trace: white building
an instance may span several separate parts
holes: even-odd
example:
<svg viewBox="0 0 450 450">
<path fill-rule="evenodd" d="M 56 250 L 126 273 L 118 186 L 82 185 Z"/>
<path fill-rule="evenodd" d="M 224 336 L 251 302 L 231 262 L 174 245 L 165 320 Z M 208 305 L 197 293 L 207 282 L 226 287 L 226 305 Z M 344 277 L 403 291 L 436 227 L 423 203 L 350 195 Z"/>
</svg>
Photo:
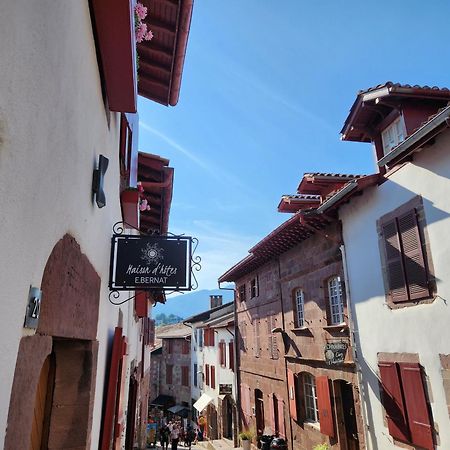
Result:
<svg viewBox="0 0 450 450">
<path fill-rule="evenodd" d="M 235 356 L 234 321 L 234 309 L 233 302 L 222 305 L 222 296 L 211 296 L 211 310 L 197 315 L 185 320 L 185 323 L 192 327 L 192 395 L 193 407 L 199 418 L 200 414 L 206 421 L 206 436 L 211 439 L 226 438 L 236 442 L 236 436 L 237 430 Z"/>
<path fill-rule="evenodd" d="M 380 174 L 351 182 L 329 199 L 321 211 L 328 214 L 338 207 L 343 229 L 348 277 L 347 286 L 352 306 L 352 317 L 356 333 L 357 355 L 362 381 L 362 395 L 365 405 L 365 417 L 368 448 L 381 450 L 411 445 L 415 448 L 450 449 L 450 305 L 450 129 L 449 89 L 404 86 L 387 83 L 359 93 L 342 131 L 343 139 L 373 143 Z"/>
<path fill-rule="evenodd" d="M 139 221 L 137 183 L 139 166 L 150 161 L 165 187 L 156 189 L 160 218 L 152 227 L 160 233 L 166 232 L 172 186 L 166 160 L 152 156 L 138 156 L 136 49 L 133 2 L 82 1 L 36 2 L 4 0 L 0 8 L 0 189 L 1 230 L 0 243 L 2 299 L 0 309 L 2 317 L 0 363 L 0 441 L 5 449 L 73 448 L 86 449 L 132 448 L 134 444 L 142 445 L 147 412 L 150 327 L 148 301 L 145 295 L 119 306 L 110 304 L 109 280 L 111 237 L 115 222 L 126 220 L 139 228 L 146 220 Z M 161 103 L 176 104 L 189 24 L 180 2 L 161 0 L 151 13 L 162 22 L 168 22 L 160 15 L 162 2 L 184 23 L 177 33 L 170 32 L 172 43 L 165 57 L 174 59 L 168 80 L 159 82 L 156 93 L 150 79 L 160 60 L 152 56 L 151 46 L 164 37 L 164 30 L 155 34 L 155 43 L 142 44 L 139 92 Z M 97 194 L 93 196 L 93 174 L 102 159 L 101 154 L 110 161 L 104 166 Z M 153 192 L 150 170 L 143 168 L 143 174 L 147 174 L 145 192 Z M 124 292 L 115 302 L 123 301 L 136 293 Z M 183 37 L 184 46 L 175 41 Z M 24 326 L 26 314 L 31 320 Z M 166 97 L 160 95 L 166 86 Z"/>
</svg>

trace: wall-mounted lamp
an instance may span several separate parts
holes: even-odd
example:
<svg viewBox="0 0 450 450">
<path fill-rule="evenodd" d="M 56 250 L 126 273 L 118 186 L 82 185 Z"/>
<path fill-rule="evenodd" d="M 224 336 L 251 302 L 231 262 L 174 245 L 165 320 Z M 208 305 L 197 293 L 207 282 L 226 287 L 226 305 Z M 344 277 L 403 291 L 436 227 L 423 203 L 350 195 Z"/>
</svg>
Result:
<svg viewBox="0 0 450 450">
<path fill-rule="evenodd" d="M 95 196 L 97 205 L 100 208 L 106 206 L 106 197 L 103 188 L 104 180 L 104 176 L 107 170 L 109 162 L 109 159 L 103 156 L 104 155 L 99 155 L 98 168 L 93 171 L 93 177 L 92 190 Z"/>
</svg>

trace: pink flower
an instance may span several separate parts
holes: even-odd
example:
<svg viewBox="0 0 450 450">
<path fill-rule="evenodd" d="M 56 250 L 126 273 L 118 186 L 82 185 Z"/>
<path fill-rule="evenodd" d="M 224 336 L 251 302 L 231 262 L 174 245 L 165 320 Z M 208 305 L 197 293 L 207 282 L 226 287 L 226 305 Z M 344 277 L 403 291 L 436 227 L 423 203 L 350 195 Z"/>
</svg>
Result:
<svg viewBox="0 0 450 450">
<path fill-rule="evenodd" d="M 152 31 L 150 29 L 145 36 L 144 38 L 146 41 L 150 41 L 154 36 Z"/>
<path fill-rule="evenodd" d="M 140 23 L 136 31 L 136 41 L 139 43 L 141 43 L 145 37 L 147 33 L 147 24 L 143 23 Z"/>
<path fill-rule="evenodd" d="M 145 18 L 147 15 L 147 7 L 145 7 L 142 3 L 138 2 L 135 7 L 135 12 L 138 18 L 141 20 L 145 19 Z"/>
<path fill-rule="evenodd" d="M 148 203 L 147 199 L 142 199 L 140 202 L 139 206 L 139 210 L 141 211 L 145 211 L 149 209 L 151 207 L 148 204 Z"/>
</svg>

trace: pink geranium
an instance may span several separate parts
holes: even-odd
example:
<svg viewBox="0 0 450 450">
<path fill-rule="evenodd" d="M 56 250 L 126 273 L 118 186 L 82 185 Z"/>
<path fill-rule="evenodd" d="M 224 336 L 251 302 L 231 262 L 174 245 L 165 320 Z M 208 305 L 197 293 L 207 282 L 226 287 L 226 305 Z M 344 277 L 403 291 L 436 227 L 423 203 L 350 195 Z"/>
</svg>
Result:
<svg viewBox="0 0 450 450">
<path fill-rule="evenodd" d="M 152 31 L 150 29 L 145 36 L 144 39 L 148 41 L 152 39 L 153 37 L 154 36 Z"/>
<path fill-rule="evenodd" d="M 147 24 L 141 22 L 138 26 L 136 32 L 136 41 L 139 43 L 141 43 L 144 39 L 147 34 Z"/>
<path fill-rule="evenodd" d="M 147 7 L 145 7 L 142 3 L 138 2 L 135 7 L 135 12 L 139 20 L 144 20 L 147 15 Z"/>
</svg>

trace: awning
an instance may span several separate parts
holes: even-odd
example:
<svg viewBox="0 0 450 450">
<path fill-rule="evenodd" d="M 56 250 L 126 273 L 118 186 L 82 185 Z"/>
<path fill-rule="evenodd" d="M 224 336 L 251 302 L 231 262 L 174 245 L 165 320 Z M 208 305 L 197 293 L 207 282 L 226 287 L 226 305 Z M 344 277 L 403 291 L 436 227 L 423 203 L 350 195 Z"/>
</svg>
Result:
<svg viewBox="0 0 450 450">
<path fill-rule="evenodd" d="M 187 406 L 180 405 L 176 405 L 169 408 L 168 407 L 167 411 L 172 413 L 181 417 L 186 417 L 188 416 L 189 408 L 185 407 Z"/>
<path fill-rule="evenodd" d="M 204 410 L 206 407 L 213 399 L 208 395 L 204 393 L 203 393 L 199 399 L 195 402 L 193 406 L 196 410 L 200 412 Z"/>
<path fill-rule="evenodd" d="M 150 402 L 150 405 L 153 405 L 165 407 L 165 408 L 174 404 L 175 402 L 173 397 L 172 396 L 162 395 L 158 395 L 154 400 Z"/>
</svg>

